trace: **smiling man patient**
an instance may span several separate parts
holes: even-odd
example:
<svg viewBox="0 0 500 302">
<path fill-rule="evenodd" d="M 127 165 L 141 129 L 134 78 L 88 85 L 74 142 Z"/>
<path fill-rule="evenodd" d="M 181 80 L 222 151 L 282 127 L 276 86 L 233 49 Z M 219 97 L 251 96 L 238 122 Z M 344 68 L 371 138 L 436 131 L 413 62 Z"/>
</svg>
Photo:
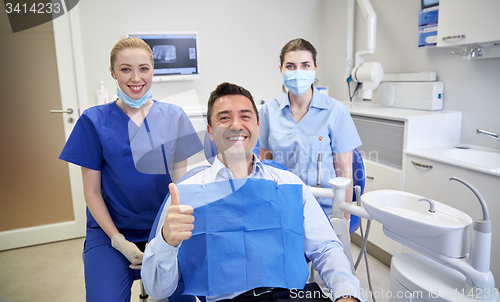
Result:
<svg viewBox="0 0 500 302">
<path fill-rule="evenodd" d="M 209 302 L 225 300 L 238 302 L 255 301 L 328 301 L 315 283 L 307 284 L 308 272 L 306 261 L 310 259 L 330 290 L 334 301 L 361 301 L 359 281 L 351 272 L 350 264 L 343 252 L 343 248 L 321 207 L 302 181 L 292 173 L 265 165 L 252 153 L 259 136 L 259 117 L 251 94 L 243 87 L 228 83 L 222 83 L 209 95 L 207 115 L 208 122 L 207 131 L 219 151 L 212 166 L 175 185 L 171 183 L 171 195 L 166 201 L 154 237 L 146 248 L 141 273 L 144 286 L 153 299 L 162 299 L 171 295 L 175 290 L 182 275 L 185 285 L 185 294 L 205 296 Z"/>
</svg>

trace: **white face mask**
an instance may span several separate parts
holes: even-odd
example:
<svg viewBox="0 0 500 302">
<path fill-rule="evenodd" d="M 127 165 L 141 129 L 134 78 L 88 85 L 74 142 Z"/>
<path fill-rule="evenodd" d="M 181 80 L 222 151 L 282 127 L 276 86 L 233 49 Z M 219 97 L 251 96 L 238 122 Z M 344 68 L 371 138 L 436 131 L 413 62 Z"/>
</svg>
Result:
<svg viewBox="0 0 500 302">
<path fill-rule="evenodd" d="M 293 71 L 286 71 L 282 73 L 283 83 L 289 90 L 289 91 L 295 95 L 301 95 L 305 93 L 311 86 L 315 80 L 315 70 L 295 70 Z"/>
</svg>

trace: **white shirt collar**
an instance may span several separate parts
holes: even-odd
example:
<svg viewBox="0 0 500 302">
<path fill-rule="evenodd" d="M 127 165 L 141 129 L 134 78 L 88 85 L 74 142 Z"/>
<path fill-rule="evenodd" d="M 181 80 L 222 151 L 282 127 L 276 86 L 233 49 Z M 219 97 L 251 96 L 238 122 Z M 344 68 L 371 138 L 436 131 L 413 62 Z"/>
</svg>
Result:
<svg viewBox="0 0 500 302">
<path fill-rule="evenodd" d="M 208 181 L 216 181 L 227 180 L 233 177 L 231 172 L 218 158 L 218 156 L 216 156 L 212 165 L 209 169 L 211 175 L 210 179 L 205 179 Z M 265 174 L 265 171 L 263 165 L 255 154 L 253 154 L 253 160 L 252 171 L 248 177 L 250 178 L 254 177 L 263 178 Z"/>
</svg>

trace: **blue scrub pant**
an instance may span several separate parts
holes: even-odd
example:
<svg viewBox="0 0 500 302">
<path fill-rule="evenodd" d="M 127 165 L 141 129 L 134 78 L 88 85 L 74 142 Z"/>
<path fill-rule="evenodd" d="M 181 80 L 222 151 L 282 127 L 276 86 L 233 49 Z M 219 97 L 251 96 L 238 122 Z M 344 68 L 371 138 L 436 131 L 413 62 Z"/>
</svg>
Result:
<svg viewBox="0 0 500 302">
<path fill-rule="evenodd" d="M 89 302 L 105 301 L 110 302 L 130 302 L 131 296 L 131 289 L 133 281 L 140 279 L 140 270 L 134 270 L 129 268 L 130 262 L 118 251 L 111 246 L 110 242 L 84 249 L 83 257 L 86 291 L 86 301 Z M 175 292 L 169 299 L 170 302 L 196 302 L 195 296 L 181 295 L 184 290 L 184 283 L 180 281 Z M 138 244 L 140 249 L 144 251 L 144 244 Z"/>
<path fill-rule="evenodd" d="M 130 302 L 131 294 L 131 287 L 134 280 L 140 279 L 140 270 L 133 270 L 129 268 L 130 263 L 127 258 L 109 244 L 103 244 L 86 249 L 83 254 L 83 260 L 85 269 L 86 299 L 87 302 L 104 301 Z"/>
</svg>

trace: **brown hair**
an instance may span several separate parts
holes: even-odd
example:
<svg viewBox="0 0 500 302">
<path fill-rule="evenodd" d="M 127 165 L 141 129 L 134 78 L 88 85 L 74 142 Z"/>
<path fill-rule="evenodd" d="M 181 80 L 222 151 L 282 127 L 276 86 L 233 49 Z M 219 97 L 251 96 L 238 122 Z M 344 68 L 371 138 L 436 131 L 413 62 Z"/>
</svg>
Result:
<svg viewBox="0 0 500 302">
<path fill-rule="evenodd" d="M 281 50 L 280 57 L 280 66 L 283 66 L 285 54 L 292 51 L 306 50 L 311 52 L 313 59 L 314 65 L 316 65 L 316 60 L 317 52 L 313 45 L 311 43 L 306 40 L 301 38 L 297 38 L 290 41 L 286 44 L 285 44 Z"/>
<path fill-rule="evenodd" d="M 254 101 L 252 96 L 250 92 L 244 88 L 235 84 L 226 82 L 219 84 L 215 90 L 211 92 L 208 102 L 207 109 L 207 121 L 209 126 L 211 126 L 211 118 L 213 111 L 213 107 L 216 100 L 221 97 L 228 95 L 241 95 L 247 97 L 251 102 L 257 118 L 257 122 L 259 121 L 259 117 L 257 109 Z"/>
<path fill-rule="evenodd" d="M 129 48 L 137 48 L 146 50 L 150 55 L 152 66 L 154 66 L 153 53 L 151 49 L 148 44 L 141 39 L 136 37 L 128 37 L 120 40 L 114 45 L 111 51 L 110 56 L 110 68 L 113 73 L 114 65 L 114 64 L 116 60 L 117 53 L 122 50 Z"/>
</svg>

